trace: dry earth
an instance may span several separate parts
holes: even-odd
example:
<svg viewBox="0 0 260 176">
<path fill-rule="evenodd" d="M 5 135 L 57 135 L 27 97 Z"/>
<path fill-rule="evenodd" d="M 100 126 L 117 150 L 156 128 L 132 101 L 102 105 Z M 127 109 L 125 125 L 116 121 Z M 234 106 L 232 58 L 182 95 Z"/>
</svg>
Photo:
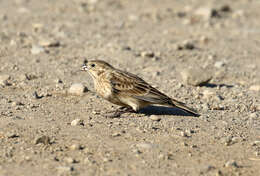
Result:
<svg viewBox="0 0 260 176">
<path fill-rule="evenodd" d="M 29 175 L 39 176 L 62 175 L 192 175 L 242 175 L 253 176 L 260 175 L 260 9 L 260 0 L 188 0 L 184 1 L 176 0 L 49 0 L 44 1 L 28 0 L 0 0 L 0 172 L 0 176 Z M 148 107 L 137 114 L 128 113 L 121 118 L 106 118 L 107 112 L 117 107 L 101 99 L 94 93 L 92 80 L 88 74 L 79 70 L 85 58 L 97 58 L 102 59 L 121 69 L 135 73 L 165 93 L 194 107 L 201 113 L 201 117 L 192 117 L 177 110 L 161 107 Z M 87 87 L 89 91 L 75 90 L 81 95 L 74 95 L 68 92 L 70 86 L 79 83 Z M 207 80 L 212 79 L 202 86 L 193 86 Z"/>
</svg>

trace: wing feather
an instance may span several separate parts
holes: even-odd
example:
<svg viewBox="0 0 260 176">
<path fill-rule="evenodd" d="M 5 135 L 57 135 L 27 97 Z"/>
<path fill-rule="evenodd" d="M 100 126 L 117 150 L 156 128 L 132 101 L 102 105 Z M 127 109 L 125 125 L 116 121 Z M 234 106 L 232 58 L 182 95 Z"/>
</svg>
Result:
<svg viewBox="0 0 260 176">
<path fill-rule="evenodd" d="M 111 83 L 114 92 L 120 94 L 131 96 L 140 100 L 141 100 L 156 104 L 168 104 L 171 102 L 171 98 L 170 98 L 153 87 L 137 76 L 127 72 L 119 71 L 121 70 L 117 70 L 111 74 L 109 79 Z"/>
</svg>

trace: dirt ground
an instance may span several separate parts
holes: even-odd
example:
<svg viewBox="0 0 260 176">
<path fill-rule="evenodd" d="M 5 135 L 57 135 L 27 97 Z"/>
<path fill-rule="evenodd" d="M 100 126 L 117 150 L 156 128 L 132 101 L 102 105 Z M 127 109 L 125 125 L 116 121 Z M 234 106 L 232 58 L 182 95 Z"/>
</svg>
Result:
<svg viewBox="0 0 260 176">
<path fill-rule="evenodd" d="M 176 0 L 50 0 L 43 1 L 29 0 L 0 0 L 0 176 L 29 175 L 39 176 L 62 175 L 177 175 L 215 175 L 238 175 L 255 176 L 260 175 L 260 19 L 260 0 L 188 0 L 184 1 Z M 192 117 L 173 108 L 157 107 L 149 107 L 138 113 L 126 113 L 120 118 L 107 118 L 107 112 L 119 108 L 102 99 L 95 94 L 92 80 L 86 72 L 79 71 L 84 59 L 102 59 L 119 68 L 136 74 L 166 94 L 177 99 L 198 110 L 200 117 Z M 74 83 L 80 83 L 87 87 L 88 91 L 74 95 L 67 92 Z M 188 69 L 198 69 L 199 73 L 186 83 L 183 73 Z M 211 78 L 210 82 L 202 86 L 193 86 L 191 82 L 204 77 Z"/>
</svg>

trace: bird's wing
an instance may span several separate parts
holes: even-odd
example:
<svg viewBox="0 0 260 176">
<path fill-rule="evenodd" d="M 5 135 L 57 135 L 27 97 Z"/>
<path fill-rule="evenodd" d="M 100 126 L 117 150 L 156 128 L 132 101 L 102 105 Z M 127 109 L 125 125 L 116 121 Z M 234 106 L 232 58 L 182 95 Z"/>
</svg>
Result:
<svg viewBox="0 0 260 176">
<path fill-rule="evenodd" d="M 119 94 L 131 96 L 140 100 L 141 100 L 156 104 L 167 104 L 171 102 L 171 98 L 170 98 L 153 87 L 137 76 L 133 74 L 129 73 L 118 70 L 111 74 L 109 79 L 112 86 L 114 92 Z"/>
</svg>

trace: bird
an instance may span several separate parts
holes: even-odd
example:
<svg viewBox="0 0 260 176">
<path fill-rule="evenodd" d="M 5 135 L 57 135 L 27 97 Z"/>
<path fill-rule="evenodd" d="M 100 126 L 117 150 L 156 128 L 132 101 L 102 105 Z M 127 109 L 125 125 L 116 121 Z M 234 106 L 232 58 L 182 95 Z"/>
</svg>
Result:
<svg viewBox="0 0 260 176">
<path fill-rule="evenodd" d="M 98 95 L 104 99 L 123 108 L 129 109 L 137 112 L 141 109 L 147 106 L 155 104 L 164 106 L 177 108 L 181 110 L 194 116 L 199 116 L 196 110 L 186 106 L 185 104 L 175 99 L 171 98 L 150 85 L 141 78 L 131 73 L 115 68 L 108 63 L 102 60 L 85 60 L 81 68 L 82 71 L 87 71 L 93 79 L 95 90 Z"/>
</svg>

